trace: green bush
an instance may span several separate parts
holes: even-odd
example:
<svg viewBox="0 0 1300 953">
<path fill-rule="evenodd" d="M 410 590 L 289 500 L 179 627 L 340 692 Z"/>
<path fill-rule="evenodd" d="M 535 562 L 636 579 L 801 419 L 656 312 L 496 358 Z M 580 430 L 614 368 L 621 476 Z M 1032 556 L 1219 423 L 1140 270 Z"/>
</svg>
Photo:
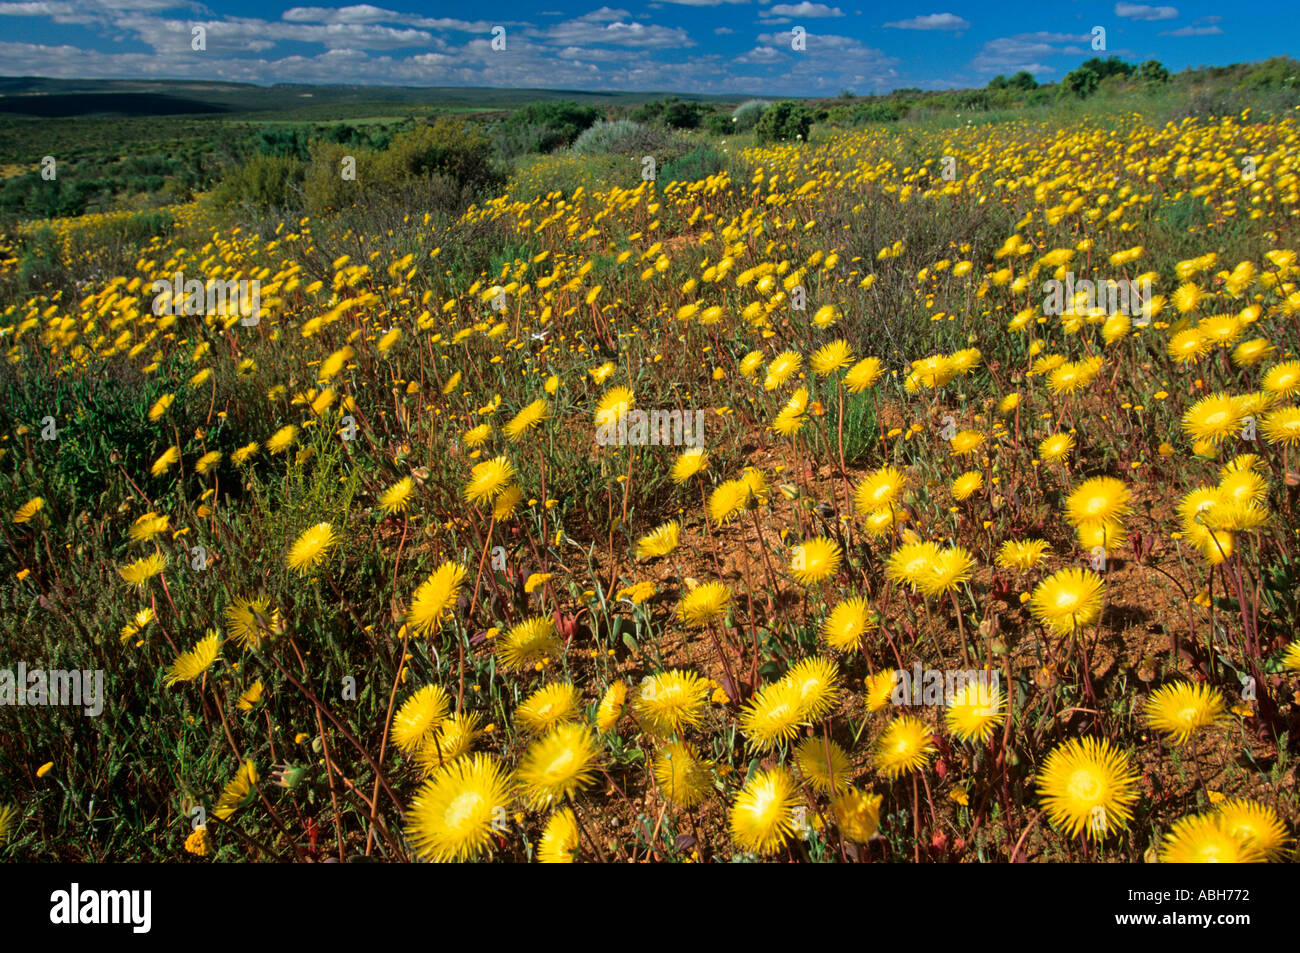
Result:
<svg viewBox="0 0 1300 953">
<path fill-rule="evenodd" d="M 732 113 L 733 125 L 737 132 L 748 132 L 754 128 L 763 114 L 771 105 L 769 101 L 758 99 L 752 99 L 740 104 Z"/>
<path fill-rule="evenodd" d="M 759 144 L 800 140 L 807 143 L 813 119 L 812 112 L 805 106 L 796 102 L 787 100 L 775 103 L 763 112 L 755 127 L 756 139 Z"/>
<path fill-rule="evenodd" d="M 297 158 L 277 156 L 255 155 L 244 162 L 222 181 L 214 192 L 214 200 L 221 206 L 250 205 L 261 211 L 284 208 L 296 201 L 295 192 L 302 182 L 305 174 L 305 164 Z"/>
<path fill-rule="evenodd" d="M 581 106 L 571 101 L 536 102 L 515 111 L 505 123 L 511 138 L 517 142 L 526 142 L 527 146 L 510 154 L 516 155 L 532 152 L 547 152 L 560 147 L 569 145 L 584 131 L 595 123 L 600 117 L 600 112 L 594 107 Z"/>
<path fill-rule="evenodd" d="M 462 121 L 440 118 L 433 122 L 401 133 L 394 137 L 387 150 L 377 156 L 373 163 L 373 182 L 367 181 L 363 188 L 388 195 L 399 192 L 413 180 L 436 175 L 444 176 L 460 187 L 476 193 L 499 187 L 504 181 L 504 176 L 491 162 L 491 142 L 484 133 Z"/>
<path fill-rule="evenodd" d="M 727 168 L 728 162 L 726 154 L 711 146 L 700 146 L 687 153 L 680 158 L 666 163 L 658 173 L 657 180 L 662 186 L 674 181 L 695 182 L 706 178 Z"/>
<path fill-rule="evenodd" d="M 1061 96 L 1073 95 L 1079 98 L 1085 98 L 1095 92 L 1100 84 L 1100 78 L 1096 72 L 1086 67 L 1081 67 L 1064 75 L 1060 87 Z"/>
<path fill-rule="evenodd" d="M 312 217 L 322 217 L 339 212 L 355 203 L 373 176 L 374 168 L 373 153 L 363 152 L 352 145 L 318 142 L 313 145 L 310 162 L 306 170 L 303 185 L 304 210 Z M 343 179 L 343 160 L 350 155 L 356 160 L 356 180 Z"/>
</svg>

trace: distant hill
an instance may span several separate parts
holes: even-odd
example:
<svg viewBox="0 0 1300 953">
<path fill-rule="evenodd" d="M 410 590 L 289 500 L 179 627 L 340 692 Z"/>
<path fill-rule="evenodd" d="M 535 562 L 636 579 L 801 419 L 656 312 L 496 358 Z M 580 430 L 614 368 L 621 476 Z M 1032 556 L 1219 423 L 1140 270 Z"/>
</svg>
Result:
<svg viewBox="0 0 1300 953">
<path fill-rule="evenodd" d="M 569 100 L 585 105 L 633 105 L 675 95 L 683 99 L 707 102 L 734 101 L 735 97 L 661 92 L 599 92 L 551 89 L 504 89 L 469 87 L 322 86 L 279 84 L 272 86 L 204 81 L 164 80 L 70 80 L 35 77 L 0 77 L 0 113 L 52 118 L 82 115 L 167 116 L 266 112 L 293 113 L 306 120 L 344 105 L 389 105 L 407 107 L 455 107 L 471 109 L 512 109 L 534 101 Z"/>
</svg>

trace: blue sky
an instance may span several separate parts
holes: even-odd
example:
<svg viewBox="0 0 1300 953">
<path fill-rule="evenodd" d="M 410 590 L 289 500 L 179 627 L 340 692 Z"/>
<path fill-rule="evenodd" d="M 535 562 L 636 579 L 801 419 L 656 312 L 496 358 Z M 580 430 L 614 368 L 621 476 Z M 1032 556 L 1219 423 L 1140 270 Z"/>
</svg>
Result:
<svg viewBox="0 0 1300 953">
<path fill-rule="evenodd" d="M 248 0 L 211 5 L 190 0 L 0 0 L 0 74 L 63 77 L 174 78 L 257 82 L 388 84 L 830 95 L 847 88 L 861 94 L 906 87 L 937 88 L 984 86 L 993 75 L 1027 68 L 1042 82 L 1055 81 L 1085 58 L 1114 53 L 1130 60 L 1159 59 L 1171 69 L 1249 61 L 1294 52 L 1295 0 L 1260 5 L 1220 0 L 1166 4 L 1074 0 L 871 4 L 853 0 L 660 0 L 604 6 L 579 0 L 538 0 L 534 5 L 501 0 L 476 3 L 394 3 L 315 6 Z M 207 50 L 191 50 L 192 27 L 205 27 Z M 1094 27 L 1105 29 L 1105 53 L 1092 50 Z M 504 27 L 505 49 L 492 49 L 493 27 Z M 805 31 L 805 50 L 792 49 L 796 27 Z"/>
</svg>

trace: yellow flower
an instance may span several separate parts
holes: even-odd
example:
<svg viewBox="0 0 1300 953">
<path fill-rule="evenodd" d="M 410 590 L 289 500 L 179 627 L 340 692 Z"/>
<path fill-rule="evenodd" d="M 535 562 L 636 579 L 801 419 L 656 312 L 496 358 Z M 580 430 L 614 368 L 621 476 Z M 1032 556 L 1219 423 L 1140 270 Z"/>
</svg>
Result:
<svg viewBox="0 0 1300 953">
<path fill-rule="evenodd" d="M 732 806 L 730 828 L 734 842 L 743 849 L 762 855 L 774 855 L 795 831 L 795 808 L 798 804 L 793 780 L 783 767 L 758 771 L 743 788 Z"/>
<path fill-rule="evenodd" d="M 494 841 L 493 835 L 504 822 L 512 790 L 509 772 L 495 759 L 483 753 L 454 760 L 425 782 L 414 797 L 406 815 L 406 834 L 420 859 L 436 862 L 470 859 L 488 852 Z"/>
<path fill-rule="evenodd" d="M 878 623 L 876 615 L 870 608 L 865 598 L 855 597 L 844 600 L 835 606 L 822 625 L 822 634 L 830 647 L 840 651 L 850 651 L 860 647 L 865 635 L 876 628 Z"/>
<path fill-rule="evenodd" d="M 209 628 L 204 638 L 198 641 L 190 651 L 180 654 L 166 671 L 166 685 L 169 687 L 183 681 L 192 681 L 205 673 L 217 658 L 221 641 L 219 634 Z"/>
<path fill-rule="evenodd" d="M 1145 707 L 1146 720 L 1151 727 L 1165 734 L 1169 740 L 1178 745 L 1185 744 L 1195 732 L 1224 718 L 1225 708 L 1223 696 L 1218 690 L 1206 684 L 1194 685 L 1188 682 L 1180 681 L 1159 689 L 1150 696 Z"/>
<path fill-rule="evenodd" d="M 1089 570 L 1076 568 L 1061 570 L 1039 583 L 1033 591 L 1029 604 L 1031 614 L 1053 632 L 1059 635 L 1071 634 L 1095 621 L 1100 613 L 1104 584 L 1101 578 Z"/>
<path fill-rule="evenodd" d="M 339 539 L 329 522 L 321 522 L 307 529 L 298 537 L 289 550 L 286 560 L 288 567 L 302 574 L 323 562 L 331 550 L 338 544 Z"/>
<path fill-rule="evenodd" d="M 636 560 L 643 560 L 657 558 L 667 555 L 677 548 L 680 528 L 676 521 L 668 521 L 637 541 L 636 548 Z"/>
<path fill-rule="evenodd" d="M 956 501 L 964 501 L 982 488 L 984 484 L 983 474 L 978 471 L 966 471 L 954 480 L 951 487 L 953 496 Z"/>
<path fill-rule="evenodd" d="M 703 628 L 726 613 L 730 603 L 731 591 L 725 584 L 715 581 L 703 584 L 688 592 L 679 603 L 677 613 L 678 619 L 690 628 Z"/>
<path fill-rule="evenodd" d="M 801 584 L 807 586 L 826 579 L 837 571 L 841 563 L 842 553 L 838 545 L 832 541 L 821 537 L 816 537 L 797 546 L 792 550 L 790 570 L 793 577 Z"/>
<path fill-rule="evenodd" d="M 1072 837 L 1086 829 L 1088 838 L 1099 842 L 1109 834 L 1124 828 L 1132 818 L 1131 806 L 1138 798 L 1137 777 L 1125 752 L 1112 747 L 1109 740 L 1071 739 L 1054 749 L 1048 756 L 1038 776 L 1038 790 L 1042 803 L 1051 823 Z"/>
<path fill-rule="evenodd" d="M 410 497 L 414 489 L 414 480 L 409 476 L 401 479 L 384 491 L 379 500 L 379 506 L 388 514 L 405 511 L 408 505 Z"/>
<path fill-rule="evenodd" d="M 937 750 L 931 742 L 931 729 L 919 718 L 905 715 L 893 720 L 877 740 L 873 752 L 873 762 L 878 773 L 887 778 L 894 778 L 924 768 L 930 755 Z"/>
</svg>

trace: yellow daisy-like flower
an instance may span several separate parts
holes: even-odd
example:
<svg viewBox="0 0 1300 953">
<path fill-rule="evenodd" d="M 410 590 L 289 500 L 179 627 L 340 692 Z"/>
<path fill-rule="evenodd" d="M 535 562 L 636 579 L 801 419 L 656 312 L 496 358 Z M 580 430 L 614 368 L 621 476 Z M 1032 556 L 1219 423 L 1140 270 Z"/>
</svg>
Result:
<svg viewBox="0 0 1300 953">
<path fill-rule="evenodd" d="M 192 681 L 206 673 L 218 656 L 221 640 L 218 633 L 209 628 L 204 638 L 198 641 L 192 649 L 179 655 L 166 670 L 166 686 L 170 687 L 180 682 Z"/>
<path fill-rule="evenodd" d="M 459 563 L 448 561 L 439 566 L 416 590 L 412 597 L 406 616 L 407 623 L 419 634 L 429 635 L 435 632 L 450 613 L 459 596 L 460 588 L 467 573 L 467 568 Z"/>
<path fill-rule="evenodd" d="M 676 459 L 670 472 L 670 477 L 674 483 L 682 484 L 707 467 L 709 460 L 707 453 L 701 448 L 690 448 L 681 453 Z"/>
<path fill-rule="evenodd" d="M 154 553 L 137 560 L 119 569 L 119 574 L 125 581 L 138 589 L 143 590 L 150 579 L 159 574 L 165 569 L 167 562 L 166 557 L 159 553 Z"/>
<path fill-rule="evenodd" d="M 972 453 L 984 443 L 986 438 L 984 434 L 978 431 L 970 430 L 962 430 L 955 433 L 950 442 L 950 455 L 955 457 L 968 455 Z"/>
<path fill-rule="evenodd" d="M 1300 392 L 1300 361 L 1289 361 L 1269 368 L 1265 373 L 1262 380 L 1261 386 L 1264 391 L 1283 397 L 1292 396 Z"/>
<path fill-rule="evenodd" d="M 488 423 L 483 423 L 478 425 L 463 433 L 461 438 L 465 448 L 474 449 L 484 444 L 492 434 L 492 426 Z"/>
<path fill-rule="evenodd" d="M 978 471 L 966 471 L 954 480 L 951 488 L 954 499 L 959 502 L 967 499 L 982 488 L 984 484 L 984 478 L 982 473 Z"/>
<path fill-rule="evenodd" d="M 44 508 L 44 501 L 42 497 L 37 496 L 29 500 L 18 509 L 14 513 L 12 518 L 14 523 L 18 524 L 27 523 L 39 512 Z"/>
<path fill-rule="evenodd" d="M 997 563 L 999 567 L 1010 570 L 1027 571 L 1038 567 L 1045 563 L 1050 544 L 1043 540 L 1037 538 L 1021 541 L 1006 540 L 1000 548 Z"/>
<path fill-rule="evenodd" d="M 764 389 L 768 391 L 774 390 L 782 386 L 790 377 L 798 372 L 802 365 L 802 357 L 797 351 L 787 350 L 778 355 L 768 366 L 768 371 L 764 383 Z"/>
<path fill-rule="evenodd" d="M 403 478 L 385 490 L 381 495 L 379 501 L 379 506 L 388 514 L 405 511 L 414 489 L 414 480 L 409 476 Z"/>
<path fill-rule="evenodd" d="M 156 459 L 151 467 L 151 474 L 156 477 L 161 475 L 167 471 L 171 466 L 180 460 L 181 455 L 178 447 L 172 446 Z"/>
<path fill-rule="evenodd" d="M 810 394 L 807 388 L 799 387 L 791 396 L 772 423 L 771 429 L 783 436 L 794 436 L 803 426 L 807 420 L 807 408 Z"/>
<path fill-rule="evenodd" d="M 841 746 L 824 738 L 813 736 L 804 739 L 795 749 L 794 758 L 801 775 L 818 791 L 839 793 L 848 789 L 850 768 L 848 756 Z"/>
<path fill-rule="evenodd" d="M 865 844 L 875 835 L 879 825 L 879 816 L 882 800 L 881 796 L 858 790 L 851 786 L 832 799 L 832 809 L 841 832 L 848 839 L 856 843 Z"/>
<path fill-rule="evenodd" d="M 1109 741 L 1089 738 L 1071 739 L 1053 750 L 1047 757 L 1038 776 L 1037 788 L 1043 806 L 1053 826 L 1073 837 L 1086 828 L 1088 838 L 1099 842 L 1112 832 L 1123 829 L 1132 818 L 1131 806 L 1138 798 L 1137 777 L 1125 752 L 1111 746 Z"/>
<path fill-rule="evenodd" d="M 852 597 L 841 602 L 835 606 L 822 625 L 822 633 L 827 643 L 831 648 L 841 651 L 851 651 L 860 647 L 866 634 L 874 630 L 878 624 L 878 619 L 864 597 Z"/>
<path fill-rule="evenodd" d="M 1183 364 L 1193 362 L 1200 359 L 1212 349 L 1211 342 L 1198 330 L 1194 328 L 1189 328 L 1174 334 L 1170 339 L 1167 345 L 1167 352 L 1170 358 L 1177 364 Z"/>
<path fill-rule="evenodd" d="M 842 552 L 839 546 L 832 541 L 822 537 L 816 537 L 792 548 L 790 570 L 792 576 L 802 585 L 807 586 L 822 581 L 835 573 L 841 564 Z"/>
<path fill-rule="evenodd" d="M 571 682 L 554 682 L 543 686 L 528 697 L 515 709 L 515 721 L 530 733 L 538 734 L 561 722 L 575 720 L 580 715 L 581 699 L 577 690 Z"/>
<path fill-rule="evenodd" d="M 287 451 L 293 444 L 299 432 L 299 428 L 295 425 L 286 425 L 278 430 L 267 440 L 266 445 L 268 452 L 274 455 Z"/>
<path fill-rule="evenodd" d="M 507 671 L 522 671 L 544 658 L 560 656 L 563 647 L 555 632 L 554 622 L 551 617 L 538 616 L 526 619 L 514 626 L 505 636 L 497 641 L 496 654 L 503 669 Z"/>
<path fill-rule="evenodd" d="M 259 778 L 255 765 L 251 760 L 246 760 L 240 767 L 233 778 L 224 788 L 212 813 L 218 819 L 227 820 L 236 812 L 251 803 L 256 797 Z"/>
<path fill-rule="evenodd" d="M 839 700 L 840 688 L 838 667 L 833 660 L 822 657 L 810 657 L 793 665 L 782 680 L 794 686 L 798 696 L 798 714 L 801 721 L 814 721 L 828 715 L 835 707 Z"/>
<path fill-rule="evenodd" d="M 215 466 L 219 463 L 223 455 L 217 451 L 209 451 L 199 458 L 195 465 L 195 471 L 201 475 L 205 475 Z"/>
<path fill-rule="evenodd" d="M 828 376 L 838 370 L 849 365 L 853 359 L 852 350 L 848 342 L 842 339 L 838 339 L 825 345 L 816 351 L 812 357 L 810 363 L 815 374 L 822 376 Z"/>
<path fill-rule="evenodd" d="M 721 484 L 711 492 L 708 503 L 709 515 L 713 523 L 720 526 L 725 524 L 744 508 L 752 494 L 749 486 L 744 480 L 729 480 Z"/>
<path fill-rule="evenodd" d="M 948 593 L 969 579 L 975 567 L 975 561 L 966 547 L 954 546 L 938 550 L 931 560 L 928 567 L 918 578 L 915 584 L 926 596 L 935 597 Z"/>
<path fill-rule="evenodd" d="M 713 581 L 701 585 L 690 591 L 682 599 L 677 608 L 677 617 L 687 626 L 693 628 L 703 628 L 724 615 L 730 605 L 731 591 L 724 583 Z"/>
<path fill-rule="evenodd" d="M 149 421 L 157 421 L 167 410 L 173 403 L 175 398 L 173 394 L 163 394 L 151 407 L 147 414 Z"/>
<path fill-rule="evenodd" d="M 1151 695 L 1145 706 L 1146 721 L 1151 727 L 1167 736 L 1169 740 L 1178 745 L 1185 744 L 1193 734 L 1225 717 L 1225 704 L 1222 694 L 1215 688 L 1207 684 L 1195 685 L 1189 682 L 1181 681 L 1161 688 Z"/>
<path fill-rule="evenodd" d="M 1201 399 L 1185 412 L 1182 422 L 1182 428 L 1192 439 L 1208 441 L 1217 445 L 1227 439 L 1234 438 L 1240 430 L 1242 414 L 1234 397 L 1225 393 L 1219 393 Z"/>
<path fill-rule="evenodd" d="M 935 564 L 941 550 L 939 546 L 932 542 L 904 543 L 892 552 L 886 563 L 886 575 L 895 582 L 906 583 L 919 588 L 934 570 Z"/>
<path fill-rule="evenodd" d="M 900 674 L 896 670 L 885 669 L 867 677 L 864 681 L 864 704 L 869 712 L 878 712 L 885 709 L 890 702 Z"/>
<path fill-rule="evenodd" d="M 1294 407 L 1284 407 L 1267 414 L 1262 420 L 1260 430 L 1270 444 L 1280 444 L 1288 446 L 1295 446 L 1300 443 L 1300 408 Z"/>
<path fill-rule="evenodd" d="M 298 537 L 289 550 L 286 560 L 288 567 L 302 574 L 306 574 L 309 570 L 323 562 L 331 550 L 340 542 L 330 523 L 321 522 L 307 529 Z"/>
<path fill-rule="evenodd" d="M 499 761 L 484 753 L 454 760 L 423 784 L 413 799 L 406 815 L 406 834 L 420 859 L 434 862 L 463 861 L 488 853 L 493 843 L 493 835 L 504 823 L 512 796 L 512 786 L 509 773 Z"/>
<path fill-rule="evenodd" d="M 674 669 L 646 677 L 642 682 L 633 702 L 633 712 L 643 727 L 652 734 L 663 737 L 679 734 L 687 727 L 700 724 L 709 691 L 709 682 L 688 671 Z"/>
<path fill-rule="evenodd" d="M 1030 613 L 1056 635 L 1068 635 L 1093 623 L 1099 617 L 1104 588 L 1103 580 L 1090 570 L 1076 568 L 1061 570 L 1041 582 L 1035 587 L 1028 605 Z"/>
<path fill-rule="evenodd" d="M 422 687 L 405 700 L 393 718 L 390 735 L 392 741 L 401 751 L 412 752 L 446 719 L 450 704 L 449 696 L 441 686 L 434 684 Z"/>
<path fill-rule="evenodd" d="M 767 685 L 752 697 L 748 705 L 741 711 L 740 724 L 751 748 L 758 751 L 769 751 L 782 741 L 790 741 L 797 735 L 799 727 L 808 720 L 803 713 L 803 701 L 799 687 L 786 678 Z"/>
<path fill-rule="evenodd" d="M 235 598 L 225 613 L 227 634 L 245 648 L 255 651 L 260 649 L 264 641 L 284 632 L 284 625 L 279 610 L 270 608 L 270 599 L 264 596 L 251 598 L 241 597 Z"/>
<path fill-rule="evenodd" d="M 468 753 L 479 733 L 480 716 L 476 713 L 462 711 L 443 720 L 437 728 L 427 733 L 417 749 L 415 757 L 416 763 L 426 777 L 431 777 L 437 769 Z"/>
<path fill-rule="evenodd" d="M 1237 344 L 1232 353 L 1232 362 L 1239 367 L 1253 366 L 1275 353 L 1277 349 L 1267 338 L 1256 338 Z"/>
<path fill-rule="evenodd" d="M 502 489 L 494 501 L 492 511 L 492 518 L 499 522 L 504 522 L 512 516 L 515 509 L 522 500 L 523 496 L 521 488 L 512 484 Z"/>
<path fill-rule="evenodd" d="M 867 357 L 853 365 L 846 374 L 844 379 L 846 388 L 853 394 L 861 393 L 874 385 L 881 375 L 882 369 L 879 359 L 875 357 Z"/>
<path fill-rule="evenodd" d="M 502 431 L 510 442 L 516 442 L 528 431 L 536 426 L 547 417 L 548 409 L 548 402 L 544 399 L 537 399 L 524 407 L 508 422 L 502 427 Z"/>
<path fill-rule="evenodd" d="M 525 796 L 534 808 L 544 808 L 568 796 L 574 795 L 594 781 L 598 753 L 596 740 L 589 729 L 579 722 L 567 721 L 557 725 L 542 737 L 532 742 L 521 760 L 517 772 Z"/>
<path fill-rule="evenodd" d="M 594 422 L 597 429 L 604 428 L 616 427 L 620 421 L 627 416 L 635 404 L 635 398 L 632 391 L 628 387 L 618 386 L 610 389 L 599 400 L 594 417 Z"/>
<path fill-rule="evenodd" d="M 798 805 L 793 779 L 784 768 L 774 768 L 757 772 L 744 787 L 733 804 L 730 821 L 731 834 L 735 843 L 744 850 L 763 855 L 775 854 L 795 832 L 795 809 Z"/>
<path fill-rule="evenodd" d="M 231 455 L 231 461 L 237 466 L 241 466 L 253 457 L 259 451 L 259 444 L 254 441 L 235 450 Z"/>
<path fill-rule="evenodd" d="M 464 488 L 465 499 L 472 504 L 493 499 L 506 488 L 515 475 L 515 468 L 505 456 L 499 456 L 475 465 L 471 471 L 471 478 Z"/>
<path fill-rule="evenodd" d="M 1219 806 L 1218 817 L 1223 828 L 1234 837 L 1244 841 L 1261 851 L 1267 860 L 1281 860 L 1290 839 L 1286 826 L 1272 807 L 1245 799 L 1227 800 Z"/>
<path fill-rule="evenodd" d="M 884 466 L 868 475 L 855 489 L 855 505 L 858 512 L 864 514 L 890 509 L 906 485 L 906 478 L 902 471 L 894 467 Z"/>
<path fill-rule="evenodd" d="M 169 528 L 169 517 L 165 515 L 161 516 L 153 512 L 148 512 L 140 517 L 133 523 L 128 532 L 133 541 L 146 542 Z"/>
<path fill-rule="evenodd" d="M 1038 452 L 1041 459 L 1045 462 L 1052 463 L 1068 458 L 1075 445 L 1074 437 L 1067 433 L 1059 433 L 1050 436 L 1041 441 L 1038 446 Z"/>
<path fill-rule="evenodd" d="M 1127 515 L 1130 511 L 1129 503 L 1131 495 L 1127 486 L 1121 481 L 1112 477 L 1101 476 L 1088 479 L 1077 486 L 1067 497 L 1065 505 L 1065 515 L 1068 522 L 1075 527 L 1086 521 L 1102 521 Z"/>
<path fill-rule="evenodd" d="M 873 763 L 878 773 L 890 779 L 925 768 L 930 756 L 937 750 L 932 743 L 932 730 L 920 719 L 913 716 L 903 716 L 893 720 L 877 740 L 873 750 Z"/>
<path fill-rule="evenodd" d="M 638 561 L 662 557 L 667 555 L 677 548 L 679 538 L 680 524 L 676 521 L 669 521 L 638 540 L 636 546 L 636 557 Z"/>
<path fill-rule="evenodd" d="M 1158 859 L 1163 863 L 1251 863 L 1262 862 L 1266 859 L 1262 850 L 1245 838 L 1236 836 L 1226 829 L 1219 814 L 1202 814 L 1185 817 L 1178 821 L 1165 836 Z"/>
<path fill-rule="evenodd" d="M 575 814 L 571 808 L 565 807 L 552 814 L 545 827 L 538 845 L 537 858 L 539 863 L 574 863 L 576 854 L 580 848 L 580 833 Z"/>
<path fill-rule="evenodd" d="M 966 678 L 955 688 L 945 711 L 945 722 L 950 732 L 964 741 L 986 743 L 992 735 L 995 728 L 1003 722 L 1005 699 L 997 682 L 996 674 L 981 670 L 974 679 Z"/>
<path fill-rule="evenodd" d="M 1282 655 L 1282 664 L 1287 670 L 1294 671 L 1300 671 L 1300 639 L 1296 639 L 1289 644 Z"/>
<path fill-rule="evenodd" d="M 615 727 L 622 715 L 625 708 L 628 686 L 621 678 L 611 683 L 602 698 L 597 710 L 596 723 L 597 729 L 602 732 L 610 731 Z"/>
<path fill-rule="evenodd" d="M 703 800 L 712 787 L 711 773 L 700 759 L 697 750 L 690 744 L 683 742 L 673 742 L 661 749 L 655 758 L 653 768 L 655 779 L 665 797 L 676 806 L 688 809 Z"/>
</svg>

